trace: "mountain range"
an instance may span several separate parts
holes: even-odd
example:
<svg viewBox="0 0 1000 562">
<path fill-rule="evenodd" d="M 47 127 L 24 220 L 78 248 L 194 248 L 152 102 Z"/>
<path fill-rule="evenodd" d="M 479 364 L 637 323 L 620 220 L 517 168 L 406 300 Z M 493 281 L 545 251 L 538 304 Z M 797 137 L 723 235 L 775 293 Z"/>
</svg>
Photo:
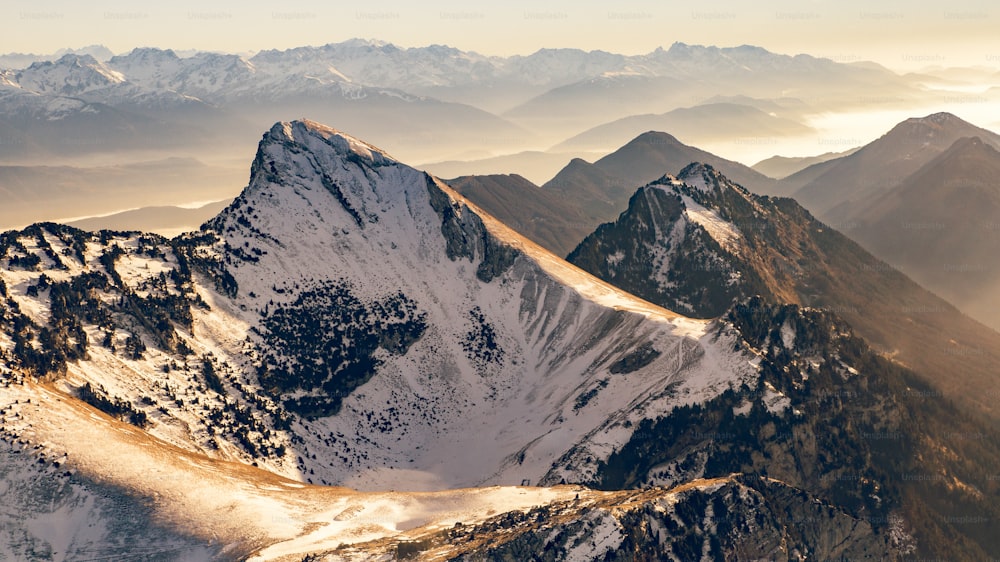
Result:
<svg viewBox="0 0 1000 562">
<path fill-rule="evenodd" d="M 920 373 L 943 394 L 971 409 L 996 417 L 991 390 L 981 394 L 979 390 L 997 385 L 994 366 L 1000 346 L 1000 335 L 960 313 L 955 307 L 924 289 L 843 235 L 818 221 L 792 199 L 757 196 L 732 181 L 710 166 L 694 163 L 676 176 L 666 176 L 638 190 L 616 222 L 602 225 L 570 254 L 566 260 L 597 276 L 651 302 L 697 317 L 712 318 L 723 314 L 731 305 L 754 295 L 772 302 L 791 303 L 835 311 L 874 347 Z"/>
<path fill-rule="evenodd" d="M 991 131 L 974 126 L 953 115 L 944 113 L 906 120 L 869 145 L 841 154 L 827 154 L 811 165 L 804 161 L 787 164 L 802 169 L 777 181 L 753 169 L 684 144 L 671 135 L 652 131 L 639 135 L 619 149 L 590 163 L 575 158 L 540 188 L 523 181 L 509 183 L 504 175 L 492 176 L 491 188 L 467 188 L 478 181 L 478 176 L 462 176 L 450 182 L 465 195 L 530 238 L 559 255 L 568 255 L 576 243 L 604 222 L 614 221 L 626 208 L 635 188 L 649 183 L 666 173 L 676 174 L 691 162 L 705 162 L 728 178 L 756 193 L 793 197 L 820 220 L 851 237 L 875 256 L 866 259 L 886 261 L 980 322 L 998 329 L 998 274 L 992 263 L 995 248 L 996 186 L 992 172 L 996 167 L 1000 137 Z"/>
<path fill-rule="evenodd" d="M 794 292 L 828 274 L 857 275 L 839 255 L 863 252 L 787 201 L 756 197 L 703 164 L 637 192 L 622 215 L 636 214 L 635 249 L 645 230 L 673 223 L 677 242 L 706 266 L 689 273 L 739 278 L 732 295 L 687 300 L 692 309 L 671 311 L 614 287 L 532 243 L 433 176 L 401 163 L 369 143 L 310 121 L 279 122 L 263 135 L 244 192 L 199 230 L 170 239 L 136 232 L 87 232 L 49 222 L 5 233 L 0 241 L 3 471 L 8 515 L 0 543 L 7 557 L 110 557 L 139 552 L 150 559 L 366 559 L 395 556 L 458 560 L 516 559 L 535 552 L 556 560 L 714 557 L 724 559 L 792 557 L 900 559 L 909 556 L 975 560 L 996 551 L 996 481 L 990 470 L 1000 462 L 1000 446 L 987 402 L 977 410 L 954 405 L 952 389 L 973 402 L 994 388 L 995 379 L 956 367 L 947 382 L 933 379 L 936 372 L 872 350 L 832 308 L 823 311 Z M 794 233 L 801 284 L 743 299 L 742 291 L 782 286 L 760 275 L 783 249 L 766 254 L 744 232 L 752 215 L 765 237 Z M 888 270 L 867 278 L 875 300 L 880 291 L 922 295 L 904 276 Z M 671 245 L 651 265 L 675 263 Z M 626 246 L 606 258 L 630 264 Z M 957 332 L 955 350 L 968 345 Z"/>
<path fill-rule="evenodd" d="M 5 376 L 4 432 L 16 443 L 44 444 L 46 456 L 78 472 L 84 484 L 108 485 L 124 494 L 167 494 L 156 481 L 137 486 L 132 469 L 119 470 L 114 438 L 92 453 L 79 450 L 79 433 L 88 415 L 82 401 L 136 426 L 130 438 L 194 455 L 253 464 L 303 484 L 339 484 L 367 490 L 456 488 L 463 486 L 585 480 L 600 456 L 624 441 L 645 408 L 659 409 L 719 393 L 733 377 L 753 376 L 751 367 L 730 354 L 706 322 L 692 321 L 645 303 L 588 276 L 516 236 L 487 215 L 481 215 L 438 180 L 396 162 L 368 144 L 310 122 L 276 124 L 262 140 L 247 189 L 203 231 L 169 240 L 150 235 L 103 232 L 97 235 L 51 224 L 5 235 L 4 304 Z M 199 544 L 235 558 L 296 537 L 308 543 L 311 508 L 276 526 L 262 520 L 246 529 L 209 524 L 223 545 Z M 152 508 L 157 522 L 197 500 L 197 489 L 178 494 L 168 478 L 163 484 L 175 490 Z M 665 350 L 624 370 L 633 375 L 610 377 L 608 369 L 631 358 L 644 345 Z M 29 535 L 10 548 L 57 548 L 27 525 L 14 531 Z M 57 507 L 87 518 L 89 502 L 71 494 Z M 120 515 L 113 511 L 101 519 L 112 536 Z M 253 501 L 239 500 L 240 512 L 254 518 Z M 77 556 L 90 544 L 62 545 Z M 73 408 L 31 406 L 69 401 Z M 192 533 L 174 524 L 171 533 Z"/>
<path fill-rule="evenodd" d="M 517 168 L 493 169 L 497 173 L 517 172 L 540 183 L 533 154 L 559 153 L 555 145 L 575 144 L 568 157 L 588 157 L 585 145 L 566 140 L 620 118 L 627 121 L 607 126 L 621 130 L 610 136 L 596 132 L 602 152 L 617 146 L 650 126 L 636 128 L 634 115 L 662 115 L 686 143 L 703 142 L 706 131 L 717 126 L 720 107 L 727 107 L 729 125 L 748 133 L 786 138 L 811 130 L 803 121 L 815 112 L 859 107 L 854 93 L 859 84 L 878 84 L 904 103 L 929 95 L 910 80 L 873 65 L 842 64 L 805 55 L 786 56 L 749 46 L 722 48 L 677 44 L 642 55 L 627 56 L 599 51 L 544 49 L 527 56 L 491 57 L 438 45 L 405 49 L 381 41 L 355 40 L 321 46 L 263 51 L 250 55 L 143 48 L 112 56 L 106 49 L 95 47 L 50 56 L 0 57 L 0 164 L 93 167 L 93 161 L 119 164 L 177 157 L 198 159 L 207 153 L 227 163 L 205 162 L 232 178 L 227 196 L 235 196 L 243 179 L 231 164 L 252 157 L 259 125 L 305 115 L 338 125 L 377 142 L 406 161 L 432 163 L 489 159 L 529 151 L 524 159 L 512 159 Z M 191 203 L 176 192 L 173 200 L 149 205 Z M 453 167 L 433 171 L 454 177 Z M 58 216 L 35 216 L 32 220 L 51 220 Z"/>
</svg>

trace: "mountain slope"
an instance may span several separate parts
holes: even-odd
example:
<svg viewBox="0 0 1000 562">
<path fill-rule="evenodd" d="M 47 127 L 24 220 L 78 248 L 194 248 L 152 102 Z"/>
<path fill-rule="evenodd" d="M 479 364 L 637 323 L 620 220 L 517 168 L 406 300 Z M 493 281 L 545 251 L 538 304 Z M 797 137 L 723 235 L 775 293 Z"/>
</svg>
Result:
<svg viewBox="0 0 1000 562">
<path fill-rule="evenodd" d="M 996 418 L 998 410 L 982 391 L 1000 392 L 1000 384 L 993 364 L 1000 356 L 1000 336 L 978 324 L 840 234 L 817 221 L 793 200 L 754 196 L 710 166 L 698 164 L 687 167 L 676 179 L 666 177 L 644 188 L 615 224 L 602 227 L 575 249 L 570 261 L 651 301 L 668 306 L 686 302 L 695 316 L 711 317 L 720 314 L 728 298 L 738 299 L 755 294 L 765 295 L 770 301 L 823 307 L 837 312 L 874 346 L 917 371 L 946 396 L 977 411 Z M 652 210 L 642 202 L 646 194 L 661 190 L 677 201 Z M 692 274 L 704 282 L 696 285 L 672 285 Z M 672 268 L 679 258 L 689 270 Z M 664 254 L 666 259 L 649 259 Z"/>
<path fill-rule="evenodd" d="M 518 232 L 531 232 L 536 243 L 558 255 L 564 255 L 586 235 L 589 222 L 575 201 L 550 190 L 544 190 L 518 175 L 493 175 L 489 176 L 468 176 L 447 180 L 447 184 L 481 208 L 488 209 L 490 214 Z"/>
<path fill-rule="evenodd" d="M 616 223 L 602 225 L 571 254 L 567 260 L 646 299 L 696 315 L 713 316 L 722 313 L 737 326 L 746 343 L 764 356 L 762 383 L 714 400 L 707 406 L 676 410 L 657 421 L 650 421 L 599 470 L 603 487 L 661 485 L 755 467 L 795 487 L 826 497 L 838 497 L 842 486 L 863 488 L 877 482 L 879 500 L 898 507 L 924 555 L 936 552 L 926 539 L 948 533 L 939 523 L 959 519 L 959 514 L 989 511 L 978 492 L 995 489 L 982 471 L 999 452 L 993 437 L 998 413 L 989 397 L 1000 391 L 1000 381 L 993 366 L 1000 348 L 1000 338 L 812 218 L 792 200 L 754 196 L 706 165 L 692 164 L 676 178 L 666 177 L 639 190 Z M 974 560 L 1000 548 L 983 529 L 957 525 L 954 530 L 963 537 L 935 555 Z M 956 474 L 977 466 L 958 480 L 971 479 L 974 492 L 941 501 L 956 488 L 945 475 L 938 486 L 904 476 L 910 474 Z M 831 456 L 815 457 L 816 451 L 836 451 L 853 465 L 846 475 L 816 477 Z M 831 426 L 839 428 L 830 444 L 821 443 Z M 875 343 L 880 354 L 869 349 L 859 335 Z M 881 509 L 868 499 L 866 509 Z M 849 318 L 850 326 L 835 317 Z"/>
<path fill-rule="evenodd" d="M 476 209 L 442 183 L 400 163 L 367 144 L 310 122 L 277 124 L 263 139 L 248 188 L 202 232 L 167 240 L 151 235 L 103 232 L 96 236 L 49 224 L 7 234 L 4 245 L 11 326 L 28 326 L 21 336 L 5 336 L 18 353 L 13 368 L 60 380 L 61 388 L 147 427 L 150 434 L 191 451 L 256 463 L 280 474 L 308 481 L 345 484 L 363 488 L 436 488 L 494 483 L 581 480 L 596 460 L 625 439 L 637 416 L 708 396 L 753 372 L 722 338 L 708 334 L 708 323 L 689 320 L 640 301 L 569 266 Z M 659 353 L 628 376 L 610 376 L 610 368 L 644 345 Z M 60 333 L 52 349 L 28 354 L 22 337 L 47 337 Z M 52 291 L 70 300 L 69 308 L 49 312 Z M 555 462 L 566 454 L 581 458 L 569 467 Z"/>
<path fill-rule="evenodd" d="M 544 190 L 559 194 L 564 198 L 577 201 L 588 215 L 591 225 L 595 220 L 599 222 L 620 212 L 620 208 L 627 199 L 632 187 L 627 181 L 605 172 L 599 167 L 579 158 L 574 158 L 567 164 L 550 180 L 541 186 Z"/>
<path fill-rule="evenodd" d="M 647 400 L 632 393 L 626 397 L 612 384 L 601 393 L 608 396 L 599 416 L 570 415 L 573 397 L 600 380 L 604 365 L 637 342 L 648 341 L 657 347 L 676 345 L 705 328 L 683 322 L 684 329 L 665 321 L 672 317 L 588 279 L 519 237 L 487 215 L 480 215 L 448 188 L 364 145 L 312 124 L 272 128 L 255 163 L 254 181 L 226 212 L 210 224 L 234 248 L 248 248 L 255 259 L 232 263 L 232 275 L 246 293 L 246 307 L 267 312 L 260 336 L 282 337 L 286 326 L 267 323 L 281 312 L 309 314 L 304 302 L 276 293 L 273 284 L 256 280 L 285 276 L 322 296 L 330 289 L 370 303 L 399 298 L 417 311 L 406 329 L 420 330 L 406 355 L 385 359 L 389 375 L 371 380 L 383 381 L 363 394 L 352 394 L 325 432 L 348 434 L 371 416 L 381 417 L 387 400 L 396 405 L 425 403 L 431 408 L 437 397 L 448 396 L 451 412 L 436 404 L 437 429 L 433 437 L 421 431 L 420 451 L 393 452 L 399 439 L 408 439 L 414 413 L 401 412 L 384 426 L 372 425 L 372 447 L 356 461 L 371 468 L 349 465 L 336 469 L 360 482 L 394 477 L 392 467 L 411 475 L 423 473 L 448 484 L 541 479 L 551 467 L 551 453 L 568 451 L 569 434 L 586 435 L 598 430 L 609 409 L 631 416 L 624 404 Z M 328 232 L 334 243 L 297 252 L 282 230 L 290 217 L 300 216 L 311 231 Z M 282 384 L 284 364 L 302 359 L 276 356 L 265 361 L 277 384 Z M 534 427 L 521 418 L 549 420 L 531 437 L 507 433 L 511 427 Z M 474 460 L 459 451 L 470 451 L 496 430 L 495 445 Z M 348 286 L 318 287 L 309 280 L 333 275 L 345 277 Z M 536 393 L 552 397 L 551 410 L 539 403 L 523 409 Z M 467 433 L 471 415 L 483 431 L 474 437 Z M 319 369 L 315 385 L 331 379 L 325 369 Z M 585 333 L 569 329 L 585 316 Z M 373 255 L 381 256 L 377 269 L 367 264 Z M 577 450 L 606 445 L 577 443 Z M 582 380 L 567 376 L 581 372 L 590 373 Z M 656 377 L 673 377 L 674 367 Z M 552 283 L 569 283 L 569 292 Z M 614 304 L 619 310 L 603 308 L 600 303 Z M 648 324 L 646 315 L 661 319 Z M 325 414 L 338 412 L 334 403 Z M 316 269 L 319 262 L 332 273 Z"/>
<path fill-rule="evenodd" d="M 978 138 L 965 138 L 957 141 L 949 148 L 891 190 L 870 202 L 864 210 L 851 213 L 849 218 L 858 224 L 853 236 L 868 249 L 982 322 L 1000 330 L 996 314 L 1000 307 L 1000 276 L 993 264 L 1000 247 L 996 224 L 1000 209 L 1000 151 Z"/>
<path fill-rule="evenodd" d="M 1000 456 L 995 425 L 968 416 L 911 372 L 874 353 L 852 330 L 832 313 L 790 305 L 770 305 L 755 297 L 736 306 L 726 316 L 743 336 L 746 345 L 759 354 L 762 377 L 757 386 L 734 389 L 700 407 L 680 408 L 659 419 L 646 421 L 630 442 L 602 465 L 600 487 L 667 485 L 694 477 L 711 478 L 734 470 L 765 474 L 770 478 L 842 506 L 856 518 L 870 523 L 882 536 L 890 559 L 922 558 L 978 561 L 999 550 L 996 499 L 1000 492 L 989 472 Z M 790 527 L 807 528 L 821 520 L 791 518 Z"/>
<path fill-rule="evenodd" d="M 728 263 L 733 242 L 723 237 L 715 238 L 705 227 L 711 224 L 725 225 L 721 218 L 688 198 L 679 198 L 673 193 L 652 184 L 638 190 L 629 202 L 628 210 L 614 222 L 601 225 L 567 256 L 568 261 L 628 291 L 688 315 L 715 317 L 722 315 L 738 300 L 748 295 L 760 293 L 763 288 L 761 280 L 752 277 L 755 271 L 746 275 Z"/>
</svg>

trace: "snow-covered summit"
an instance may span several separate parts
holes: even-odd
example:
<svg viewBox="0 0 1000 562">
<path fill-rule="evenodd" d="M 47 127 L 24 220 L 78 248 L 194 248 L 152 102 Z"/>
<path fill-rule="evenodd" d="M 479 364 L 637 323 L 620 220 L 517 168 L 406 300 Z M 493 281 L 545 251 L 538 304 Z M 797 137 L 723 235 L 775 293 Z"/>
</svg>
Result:
<svg viewBox="0 0 1000 562">
<path fill-rule="evenodd" d="M 37 62 L 17 74 L 17 82 L 22 88 L 41 94 L 76 95 L 126 82 L 125 76 L 89 55 L 66 54 L 55 62 Z"/>
<path fill-rule="evenodd" d="M 734 183 L 718 170 L 708 164 L 696 162 L 687 166 L 677 174 L 677 179 L 698 190 L 706 193 L 715 194 L 719 193 L 724 189 L 736 190 L 741 193 L 747 193 L 746 189 Z"/>
<path fill-rule="evenodd" d="M 332 149 L 332 156 L 340 158 L 362 158 L 369 166 L 379 166 L 399 163 L 381 149 L 336 129 L 307 119 L 297 121 L 277 123 L 265 135 L 262 145 L 266 146 L 272 143 L 299 143 L 315 152 L 321 152 L 322 148 Z M 315 144 L 316 140 L 322 142 L 325 148 Z"/>
</svg>

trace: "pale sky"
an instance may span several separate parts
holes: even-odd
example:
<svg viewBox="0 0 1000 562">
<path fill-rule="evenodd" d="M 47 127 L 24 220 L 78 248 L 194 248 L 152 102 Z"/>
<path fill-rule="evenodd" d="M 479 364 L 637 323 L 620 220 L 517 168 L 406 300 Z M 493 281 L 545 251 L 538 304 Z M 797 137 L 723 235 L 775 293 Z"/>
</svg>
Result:
<svg viewBox="0 0 1000 562">
<path fill-rule="evenodd" d="M 759 2 L 740 0 L 674 2 L 639 0 L 606 3 L 592 0 L 512 0 L 501 5 L 452 0 L 335 2 L 299 0 L 264 1 L 206 0 L 176 0 L 155 4 L 123 0 L 4 0 L 0 6 L 0 52 L 52 53 L 60 48 L 102 44 L 119 54 L 138 46 L 244 52 L 337 42 L 356 37 L 386 40 L 402 47 L 444 44 L 489 55 L 527 54 L 542 48 L 569 47 L 629 54 L 645 53 L 674 42 L 722 46 L 755 45 L 784 54 L 806 53 L 845 62 L 870 59 L 897 70 L 910 70 L 930 66 L 986 66 L 1000 68 L 1000 6 L 987 0 L 952 0 L 945 2 L 826 0 L 774 0 Z"/>
</svg>

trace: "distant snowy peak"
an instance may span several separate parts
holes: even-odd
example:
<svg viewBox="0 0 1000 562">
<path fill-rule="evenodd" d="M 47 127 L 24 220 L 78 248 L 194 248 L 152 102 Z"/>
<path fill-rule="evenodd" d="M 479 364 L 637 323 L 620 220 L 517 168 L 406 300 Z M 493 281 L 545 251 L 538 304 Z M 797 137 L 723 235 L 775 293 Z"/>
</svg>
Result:
<svg viewBox="0 0 1000 562">
<path fill-rule="evenodd" d="M 181 58 L 177 56 L 173 50 L 164 50 L 153 48 L 137 48 L 126 54 L 113 57 L 108 61 L 108 65 L 124 74 L 132 81 L 150 86 L 166 87 L 171 76 L 180 71 L 184 64 Z"/>
<path fill-rule="evenodd" d="M 725 47 L 693 45 L 678 42 L 673 44 L 668 50 L 659 49 L 644 57 L 663 69 L 669 68 L 676 72 L 705 70 L 710 69 L 715 72 L 731 73 L 745 73 L 784 69 L 802 71 L 815 71 L 843 66 L 831 60 L 802 54 L 793 56 L 774 53 L 760 47 L 748 45 L 733 47 Z"/>
<path fill-rule="evenodd" d="M 107 61 L 114 56 L 114 53 L 104 45 L 96 44 L 74 49 L 70 48 L 59 49 L 55 54 L 53 58 L 60 58 L 66 54 L 89 55 L 102 62 Z"/>
<path fill-rule="evenodd" d="M 66 55 L 88 55 L 94 57 L 96 60 L 104 62 L 113 57 L 114 53 L 102 45 L 93 45 L 77 49 L 60 49 L 54 53 L 46 54 L 19 53 L 15 52 L 0 54 L 0 68 L 13 69 L 24 69 L 35 63 L 47 61 L 55 61 Z"/>
<path fill-rule="evenodd" d="M 643 55 L 629 56 L 601 51 L 584 51 L 576 49 L 542 49 L 527 56 L 495 57 L 438 45 L 405 49 L 380 41 L 352 40 L 322 46 L 262 51 L 249 58 L 240 55 L 200 52 L 184 57 L 171 50 L 138 47 L 127 54 L 112 57 L 105 63 L 87 53 L 70 53 L 54 62 L 37 62 L 19 73 L 14 81 L 28 91 L 50 95 L 78 95 L 94 92 L 87 101 L 114 104 L 121 100 L 121 93 L 107 86 L 125 83 L 148 90 L 169 91 L 213 104 L 238 103 L 281 102 L 301 96 L 330 96 L 351 100 L 368 97 L 394 97 L 414 102 L 413 96 L 426 96 L 476 105 L 476 94 L 468 91 L 498 92 L 520 87 L 527 96 L 554 88 L 593 81 L 610 85 L 639 78 L 652 79 L 701 80 L 707 75 L 742 79 L 747 73 L 775 73 L 790 72 L 804 74 L 830 71 L 833 65 L 848 73 L 851 67 L 802 55 L 793 57 L 778 55 L 756 47 L 717 48 L 678 44 Z M 105 90 L 113 94 L 108 100 L 95 97 Z"/>
<path fill-rule="evenodd" d="M 360 84 L 404 89 L 449 86 L 465 82 L 493 79 L 496 60 L 471 52 L 466 52 L 440 45 L 403 49 L 387 43 L 362 40 L 352 40 L 345 42 L 325 45 L 321 47 L 302 47 L 281 51 L 276 50 L 262 51 L 249 60 L 261 69 L 276 73 L 302 73 L 334 77 L 340 80 Z"/>
<path fill-rule="evenodd" d="M 17 74 L 17 82 L 24 89 L 43 94 L 70 95 L 80 94 L 124 83 L 126 79 L 122 73 L 113 70 L 90 55 L 67 54 L 55 62 L 37 62 Z"/>
</svg>

